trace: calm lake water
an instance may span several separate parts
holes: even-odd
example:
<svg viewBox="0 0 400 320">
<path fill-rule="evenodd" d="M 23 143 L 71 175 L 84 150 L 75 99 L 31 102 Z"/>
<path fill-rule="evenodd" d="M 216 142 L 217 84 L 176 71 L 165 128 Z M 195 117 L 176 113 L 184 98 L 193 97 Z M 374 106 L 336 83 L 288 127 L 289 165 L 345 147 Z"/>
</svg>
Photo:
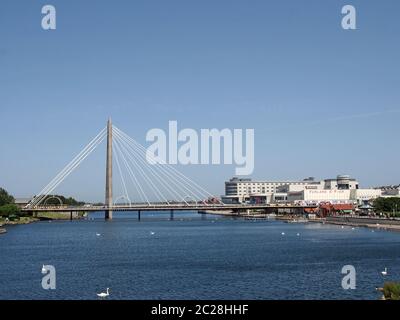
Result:
<svg viewBox="0 0 400 320">
<path fill-rule="evenodd" d="M 104 291 L 109 286 L 111 294 L 109 299 L 377 299 L 381 296 L 375 291 L 375 287 L 381 286 L 385 280 L 400 280 L 400 233 L 396 233 L 359 228 L 354 229 L 322 224 L 290 224 L 277 221 L 250 221 L 212 216 L 203 217 L 196 213 L 176 213 L 173 221 L 168 221 L 169 213 L 142 213 L 142 220 L 137 222 L 136 213 L 114 213 L 115 219 L 111 222 L 105 222 L 100 214 L 93 214 L 86 221 L 44 222 L 8 228 L 8 233 L 0 236 L 0 299 L 97 299 L 96 293 Z M 353 264 L 357 271 L 357 290 L 343 290 L 341 286 L 341 267 Z M 41 286 L 43 264 L 55 265 L 56 270 L 57 290 L 44 290 Z M 386 278 L 380 273 L 387 266 L 389 274 Z"/>
</svg>

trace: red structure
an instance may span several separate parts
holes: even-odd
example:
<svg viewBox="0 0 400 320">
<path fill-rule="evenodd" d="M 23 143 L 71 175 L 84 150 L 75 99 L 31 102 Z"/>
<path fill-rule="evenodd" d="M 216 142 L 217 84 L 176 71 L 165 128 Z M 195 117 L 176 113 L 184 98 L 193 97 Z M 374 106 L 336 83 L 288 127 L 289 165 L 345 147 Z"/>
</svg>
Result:
<svg viewBox="0 0 400 320">
<path fill-rule="evenodd" d="M 353 212 L 355 208 L 353 204 L 337 204 L 325 203 L 321 203 L 319 207 L 319 212 L 320 216 L 324 217 L 333 215 L 344 214 L 348 214 Z"/>
</svg>

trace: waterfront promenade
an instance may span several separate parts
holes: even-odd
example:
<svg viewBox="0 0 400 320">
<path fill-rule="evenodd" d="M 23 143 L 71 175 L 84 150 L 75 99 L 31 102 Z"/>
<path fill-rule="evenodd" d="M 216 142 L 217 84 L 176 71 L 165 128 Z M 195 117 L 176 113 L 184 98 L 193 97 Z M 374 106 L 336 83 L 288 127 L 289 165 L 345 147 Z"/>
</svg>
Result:
<svg viewBox="0 0 400 320">
<path fill-rule="evenodd" d="M 363 227 L 383 230 L 400 232 L 400 219 L 391 218 L 393 219 L 384 218 L 349 215 L 339 216 L 334 216 L 323 218 L 301 218 L 297 215 L 284 214 L 278 215 L 274 214 L 256 213 L 237 213 L 229 210 L 223 211 L 206 210 L 199 213 L 208 214 L 220 215 L 222 216 L 249 219 L 274 219 L 288 222 L 311 223 L 317 223 L 338 225 L 356 227 Z"/>
<path fill-rule="evenodd" d="M 358 216 L 336 216 L 334 217 L 328 217 L 324 219 L 325 223 L 333 224 L 338 225 L 345 225 L 357 227 L 364 227 L 384 230 L 391 231 L 400 231 L 400 219 L 377 218 Z"/>
</svg>

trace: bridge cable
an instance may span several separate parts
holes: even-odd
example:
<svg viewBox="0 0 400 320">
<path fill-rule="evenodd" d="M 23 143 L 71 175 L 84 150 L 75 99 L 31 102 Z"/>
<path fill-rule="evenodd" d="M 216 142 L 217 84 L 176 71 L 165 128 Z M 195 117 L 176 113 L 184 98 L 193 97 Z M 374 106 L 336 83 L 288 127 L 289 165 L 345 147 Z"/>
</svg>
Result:
<svg viewBox="0 0 400 320">
<path fill-rule="evenodd" d="M 192 190 L 188 189 L 187 184 L 189 184 L 185 181 L 180 180 L 180 176 L 179 178 L 174 172 L 170 172 L 165 169 L 165 165 L 160 165 L 153 157 L 152 160 L 149 154 L 149 156 L 150 160 L 154 163 L 152 164 L 148 164 L 150 163 L 144 161 L 147 166 L 153 167 L 153 164 L 155 164 L 154 168 L 155 167 L 159 166 L 158 167 L 163 174 L 173 181 L 175 186 L 181 190 L 182 191 L 183 190 L 181 186 L 194 196 L 194 199 L 197 199 L 202 200 L 203 196 L 199 192 L 200 196 L 195 194 L 196 192 L 197 191 L 193 192 Z M 130 142 L 128 140 L 128 142 L 130 146 L 133 151 L 138 153 L 142 152 L 144 154 L 146 153 L 141 150 Z M 184 199 L 186 197 L 178 196 L 183 198 Z M 190 184 L 189 187 L 193 187 Z M 178 184 L 174 182 L 176 181 Z M 146 155 L 143 156 L 146 157 Z M 182 192 L 185 193 L 185 191 Z"/>
<path fill-rule="evenodd" d="M 134 153 L 135 157 L 136 158 L 137 158 L 143 163 L 146 168 L 147 166 L 152 173 L 154 177 L 155 174 L 159 180 L 166 190 L 171 194 L 172 194 L 172 190 L 168 187 L 168 183 L 173 183 L 176 188 L 182 192 L 183 190 L 183 196 L 173 189 L 172 189 L 174 194 L 178 196 L 178 199 L 183 201 L 188 205 L 187 201 L 184 199 L 189 195 L 187 195 L 182 187 L 182 183 L 176 183 L 175 180 L 176 180 L 173 176 L 171 181 L 167 180 L 171 178 L 167 172 L 167 174 L 163 172 L 161 170 L 157 172 L 157 167 L 150 164 L 143 159 L 142 158 L 139 150 L 133 145 L 126 141 L 124 141 L 128 146 L 130 150 Z M 188 190 L 184 184 L 183 187 L 191 193 L 195 200 L 199 196 L 192 193 L 189 189 Z M 117 132 L 116 135 L 120 135 Z M 153 160 L 154 164 L 157 164 L 154 162 Z M 161 165 L 161 169 L 163 169 L 162 167 Z"/>
<path fill-rule="evenodd" d="M 36 206 L 40 204 L 51 192 L 69 176 L 86 158 L 91 154 L 102 141 L 105 137 L 104 135 L 103 139 L 97 141 L 95 145 L 92 145 L 88 151 L 80 158 L 78 162 L 77 162 L 64 173 L 63 174 L 59 179 L 48 187 L 46 191 L 45 191 L 38 197 L 33 200 L 35 200 L 32 204 Z"/>
<path fill-rule="evenodd" d="M 133 139 L 127 135 L 117 128 L 115 129 L 119 131 L 119 133 L 122 135 L 132 143 L 134 144 L 144 153 L 156 164 L 157 164 L 162 168 L 166 167 L 165 168 L 167 169 L 176 176 L 180 178 L 180 183 L 186 183 L 191 187 L 192 187 L 191 183 L 195 186 L 202 190 L 205 195 L 213 197 L 215 197 L 209 193 L 196 183 L 181 173 L 172 166 L 168 164 L 164 161 L 159 161 L 152 156 L 152 155 L 148 154 L 146 149 L 141 145 Z"/>
<path fill-rule="evenodd" d="M 150 205 L 149 199 L 147 197 L 137 179 L 135 174 L 133 172 L 129 165 L 129 164 L 124 155 L 120 149 L 119 145 L 118 144 L 116 140 L 115 143 L 117 150 L 119 150 L 120 153 L 124 164 L 133 183 L 137 190 L 139 195 L 143 202 L 147 202 L 148 205 Z"/>
<path fill-rule="evenodd" d="M 154 158 L 154 157 L 147 153 L 147 151 L 144 147 L 129 136 L 116 127 L 114 127 L 114 130 L 141 150 L 146 153 L 147 156 L 152 159 L 155 163 L 164 167 L 167 169 L 176 176 L 180 177 L 181 181 L 185 181 L 188 185 L 192 187 L 192 185 L 194 186 L 201 191 L 206 195 L 209 197 L 216 198 L 216 197 L 211 194 L 195 182 L 177 170 L 172 166 L 168 164 L 164 161 L 160 161 Z M 225 205 L 225 204 L 218 199 L 218 200 L 221 204 Z"/>
<path fill-rule="evenodd" d="M 159 181 L 160 185 L 173 197 L 177 196 L 179 200 L 183 200 L 188 206 L 188 204 L 186 201 L 184 196 L 180 195 L 175 189 L 168 186 L 170 181 L 166 181 L 161 174 L 161 173 L 157 172 L 154 168 L 141 157 L 139 153 L 138 155 L 127 142 L 123 140 L 120 135 L 116 132 L 115 131 L 115 136 L 116 136 L 121 139 L 121 142 L 128 148 L 132 151 L 132 155 L 139 161 L 143 164 L 145 168 L 147 168 L 153 177 Z M 180 187 L 177 184 L 176 187 Z"/>
<path fill-rule="evenodd" d="M 161 171 L 173 181 L 177 181 L 178 184 L 174 183 L 180 190 L 184 190 L 178 187 L 181 186 L 189 192 L 195 200 L 197 199 L 202 200 L 203 196 L 200 191 L 200 196 L 195 194 L 197 192 L 195 191 L 194 192 L 189 188 L 193 188 L 195 190 L 197 190 L 192 186 L 190 184 L 188 189 L 188 183 L 185 181 L 180 181 L 180 177 L 177 177 L 175 173 L 174 172 L 170 172 L 166 170 L 165 171 L 164 165 L 161 165 L 156 162 L 153 157 L 153 161 L 152 159 L 150 159 L 153 163 L 154 164 L 158 164 Z M 130 145 L 134 152 L 140 153 L 141 151 L 144 155 L 145 158 L 146 156 L 143 151 L 144 150 L 139 150 L 139 152 L 136 146 L 129 142 Z M 180 196 L 178 197 L 182 198 L 185 203 L 187 203 L 185 199 L 188 195 L 185 196 Z M 144 161 L 146 166 L 152 167 L 154 166 L 143 160 Z M 185 191 L 182 192 L 185 194 Z"/>
<path fill-rule="evenodd" d="M 91 141 L 85 147 L 67 166 L 65 166 L 63 170 L 45 187 L 40 191 L 36 197 L 32 199 L 32 201 L 25 207 L 30 207 L 39 205 L 43 200 L 45 198 L 74 170 L 88 155 L 92 153 L 95 148 L 104 140 L 106 128 L 103 128 L 97 136 Z"/>
<path fill-rule="evenodd" d="M 117 165 L 120 177 L 122 181 L 123 186 L 125 194 L 126 197 L 130 204 L 131 204 L 131 201 L 129 197 L 125 181 L 124 176 L 123 176 L 120 164 L 119 157 L 117 150 L 115 145 L 113 144 L 114 151 Z"/>
<path fill-rule="evenodd" d="M 144 178 L 147 184 L 156 196 L 158 199 L 163 200 L 167 203 L 169 204 L 168 200 L 164 197 L 160 191 L 154 184 L 148 176 L 144 171 L 139 164 L 137 164 L 135 160 L 127 151 L 125 146 L 121 144 L 121 146 L 120 144 L 121 150 L 125 151 L 127 157 L 135 167 L 136 168 L 140 171 L 139 172 Z M 118 143 L 118 140 L 115 141 Z"/>
</svg>

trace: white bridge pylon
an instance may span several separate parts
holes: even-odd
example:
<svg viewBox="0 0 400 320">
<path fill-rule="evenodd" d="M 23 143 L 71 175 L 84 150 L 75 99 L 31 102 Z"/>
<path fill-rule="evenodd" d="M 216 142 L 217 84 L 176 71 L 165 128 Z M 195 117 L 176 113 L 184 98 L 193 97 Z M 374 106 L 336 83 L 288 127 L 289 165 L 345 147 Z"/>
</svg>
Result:
<svg viewBox="0 0 400 320">
<path fill-rule="evenodd" d="M 121 130 L 112 125 L 112 156 L 115 160 L 114 164 L 117 170 L 117 174 L 120 178 L 122 194 L 118 195 L 112 206 L 118 206 L 117 201 L 123 199 L 132 206 L 139 203 L 151 206 L 155 203 L 169 205 L 175 205 L 179 203 L 186 205 L 200 204 L 205 205 L 212 204 L 207 200 L 212 199 L 213 204 L 217 204 L 224 205 L 221 201 L 191 179 L 180 172 L 172 165 L 165 163 L 161 163 L 152 157 L 143 146 Z M 74 172 L 107 137 L 107 127 L 105 127 L 83 148 L 81 152 L 58 173 L 32 200 L 25 208 L 28 209 L 43 206 L 47 198 L 52 196 L 54 191 Z"/>
</svg>

